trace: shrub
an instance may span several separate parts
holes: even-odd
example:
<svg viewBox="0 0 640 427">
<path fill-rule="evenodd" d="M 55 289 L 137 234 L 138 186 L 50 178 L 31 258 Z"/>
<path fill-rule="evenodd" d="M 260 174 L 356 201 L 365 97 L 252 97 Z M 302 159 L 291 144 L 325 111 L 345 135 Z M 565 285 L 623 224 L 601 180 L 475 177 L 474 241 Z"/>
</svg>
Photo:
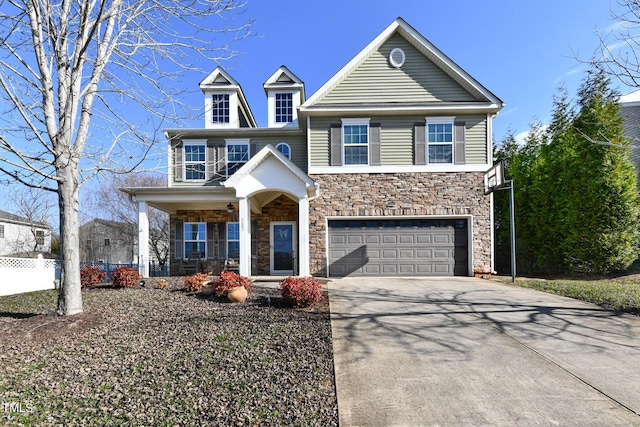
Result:
<svg viewBox="0 0 640 427">
<path fill-rule="evenodd" d="M 217 297 L 221 297 L 226 296 L 228 291 L 233 288 L 241 286 L 244 286 L 247 291 L 251 291 L 251 279 L 234 272 L 229 271 L 225 271 L 221 273 L 219 278 L 217 278 L 214 284 L 214 292 Z"/>
<path fill-rule="evenodd" d="M 204 283 L 208 279 L 208 275 L 204 273 L 196 273 L 190 276 L 186 276 L 182 278 L 184 284 L 184 288 L 186 292 L 197 292 L 201 291 Z"/>
<path fill-rule="evenodd" d="M 92 264 L 87 264 L 82 267 L 80 271 L 81 279 L 81 287 L 82 289 L 101 283 L 105 282 L 107 278 L 107 273 L 100 271 L 99 267 Z"/>
<path fill-rule="evenodd" d="M 322 286 L 314 277 L 286 277 L 280 284 L 280 288 L 281 294 L 286 301 L 296 307 L 307 307 L 322 301 Z"/>
<path fill-rule="evenodd" d="M 168 287 L 169 283 L 166 279 L 161 279 L 157 282 L 156 287 L 159 289 L 164 289 Z"/>
<path fill-rule="evenodd" d="M 114 287 L 130 288 L 140 283 L 142 277 L 137 270 L 131 267 L 122 266 L 115 269 L 112 274 L 111 282 Z"/>
</svg>

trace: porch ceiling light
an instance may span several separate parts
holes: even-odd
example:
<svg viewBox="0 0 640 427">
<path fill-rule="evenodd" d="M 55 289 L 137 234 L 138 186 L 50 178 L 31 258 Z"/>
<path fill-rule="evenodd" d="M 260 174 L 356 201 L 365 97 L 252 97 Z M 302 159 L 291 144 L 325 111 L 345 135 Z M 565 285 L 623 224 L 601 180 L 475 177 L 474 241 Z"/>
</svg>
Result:
<svg viewBox="0 0 640 427">
<path fill-rule="evenodd" d="M 232 203 L 229 203 L 227 206 L 227 212 L 231 213 L 234 212 L 234 207 Z"/>
</svg>

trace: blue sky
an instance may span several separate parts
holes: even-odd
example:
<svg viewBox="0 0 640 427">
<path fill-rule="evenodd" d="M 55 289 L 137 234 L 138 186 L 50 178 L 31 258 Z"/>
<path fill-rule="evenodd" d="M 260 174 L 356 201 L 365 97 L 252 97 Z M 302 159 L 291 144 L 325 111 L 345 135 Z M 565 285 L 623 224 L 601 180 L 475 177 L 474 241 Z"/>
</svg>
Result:
<svg viewBox="0 0 640 427">
<path fill-rule="evenodd" d="M 451 0 L 443 1 L 421 0 L 269 0 L 249 0 L 245 15 L 256 19 L 253 29 L 260 36 L 244 40 L 235 46 L 243 54 L 222 64 L 241 85 L 259 125 L 266 126 L 267 118 L 266 98 L 261 84 L 281 65 L 286 65 L 305 82 L 307 98 L 395 19 L 400 16 L 482 84 L 503 100 L 506 105 L 494 122 L 494 140 L 499 142 L 510 126 L 516 133 L 526 132 L 534 120 L 546 122 L 550 115 L 552 99 L 560 84 L 564 84 L 573 98 L 587 68 L 575 58 L 589 59 L 598 44 L 596 31 L 605 32 L 615 23 L 610 16 L 610 1 L 558 0 L 519 1 L 507 0 Z M 618 86 L 623 94 L 633 89 Z"/>
</svg>

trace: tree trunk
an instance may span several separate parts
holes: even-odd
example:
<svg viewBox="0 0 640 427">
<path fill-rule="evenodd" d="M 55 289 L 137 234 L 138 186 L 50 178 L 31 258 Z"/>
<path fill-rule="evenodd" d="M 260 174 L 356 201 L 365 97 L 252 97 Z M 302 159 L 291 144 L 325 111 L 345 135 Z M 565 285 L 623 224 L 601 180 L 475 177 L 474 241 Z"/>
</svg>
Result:
<svg viewBox="0 0 640 427">
<path fill-rule="evenodd" d="M 78 213 L 79 197 L 79 188 L 77 176 L 78 165 L 71 162 L 64 168 L 58 170 L 59 176 L 63 178 L 58 182 L 58 194 L 60 218 L 60 241 L 62 266 L 57 311 L 58 315 L 72 315 L 82 313 L 83 309 L 81 290 L 79 244 L 79 217 Z"/>
</svg>

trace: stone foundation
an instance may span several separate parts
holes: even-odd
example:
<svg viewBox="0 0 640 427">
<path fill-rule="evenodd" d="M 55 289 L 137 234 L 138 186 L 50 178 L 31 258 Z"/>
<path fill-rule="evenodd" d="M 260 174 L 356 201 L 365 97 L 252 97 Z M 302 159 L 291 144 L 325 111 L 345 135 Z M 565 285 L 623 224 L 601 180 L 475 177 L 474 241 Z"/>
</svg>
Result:
<svg viewBox="0 0 640 427">
<path fill-rule="evenodd" d="M 473 271 L 483 271 L 486 264 L 491 264 L 491 245 L 490 196 L 484 196 L 483 172 L 457 172 L 456 173 L 340 174 L 310 175 L 320 185 L 320 197 L 310 202 L 310 246 L 312 274 L 320 276 L 323 272 L 320 268 L 325 262 L 327 254 L 326 229 L 326 217 L 357 216 L 390 217 L 411 216 L 449 217 L 459 215 L 472 215 L 473 237 L 469 243 L 473 249 Z"/>
</svg>

